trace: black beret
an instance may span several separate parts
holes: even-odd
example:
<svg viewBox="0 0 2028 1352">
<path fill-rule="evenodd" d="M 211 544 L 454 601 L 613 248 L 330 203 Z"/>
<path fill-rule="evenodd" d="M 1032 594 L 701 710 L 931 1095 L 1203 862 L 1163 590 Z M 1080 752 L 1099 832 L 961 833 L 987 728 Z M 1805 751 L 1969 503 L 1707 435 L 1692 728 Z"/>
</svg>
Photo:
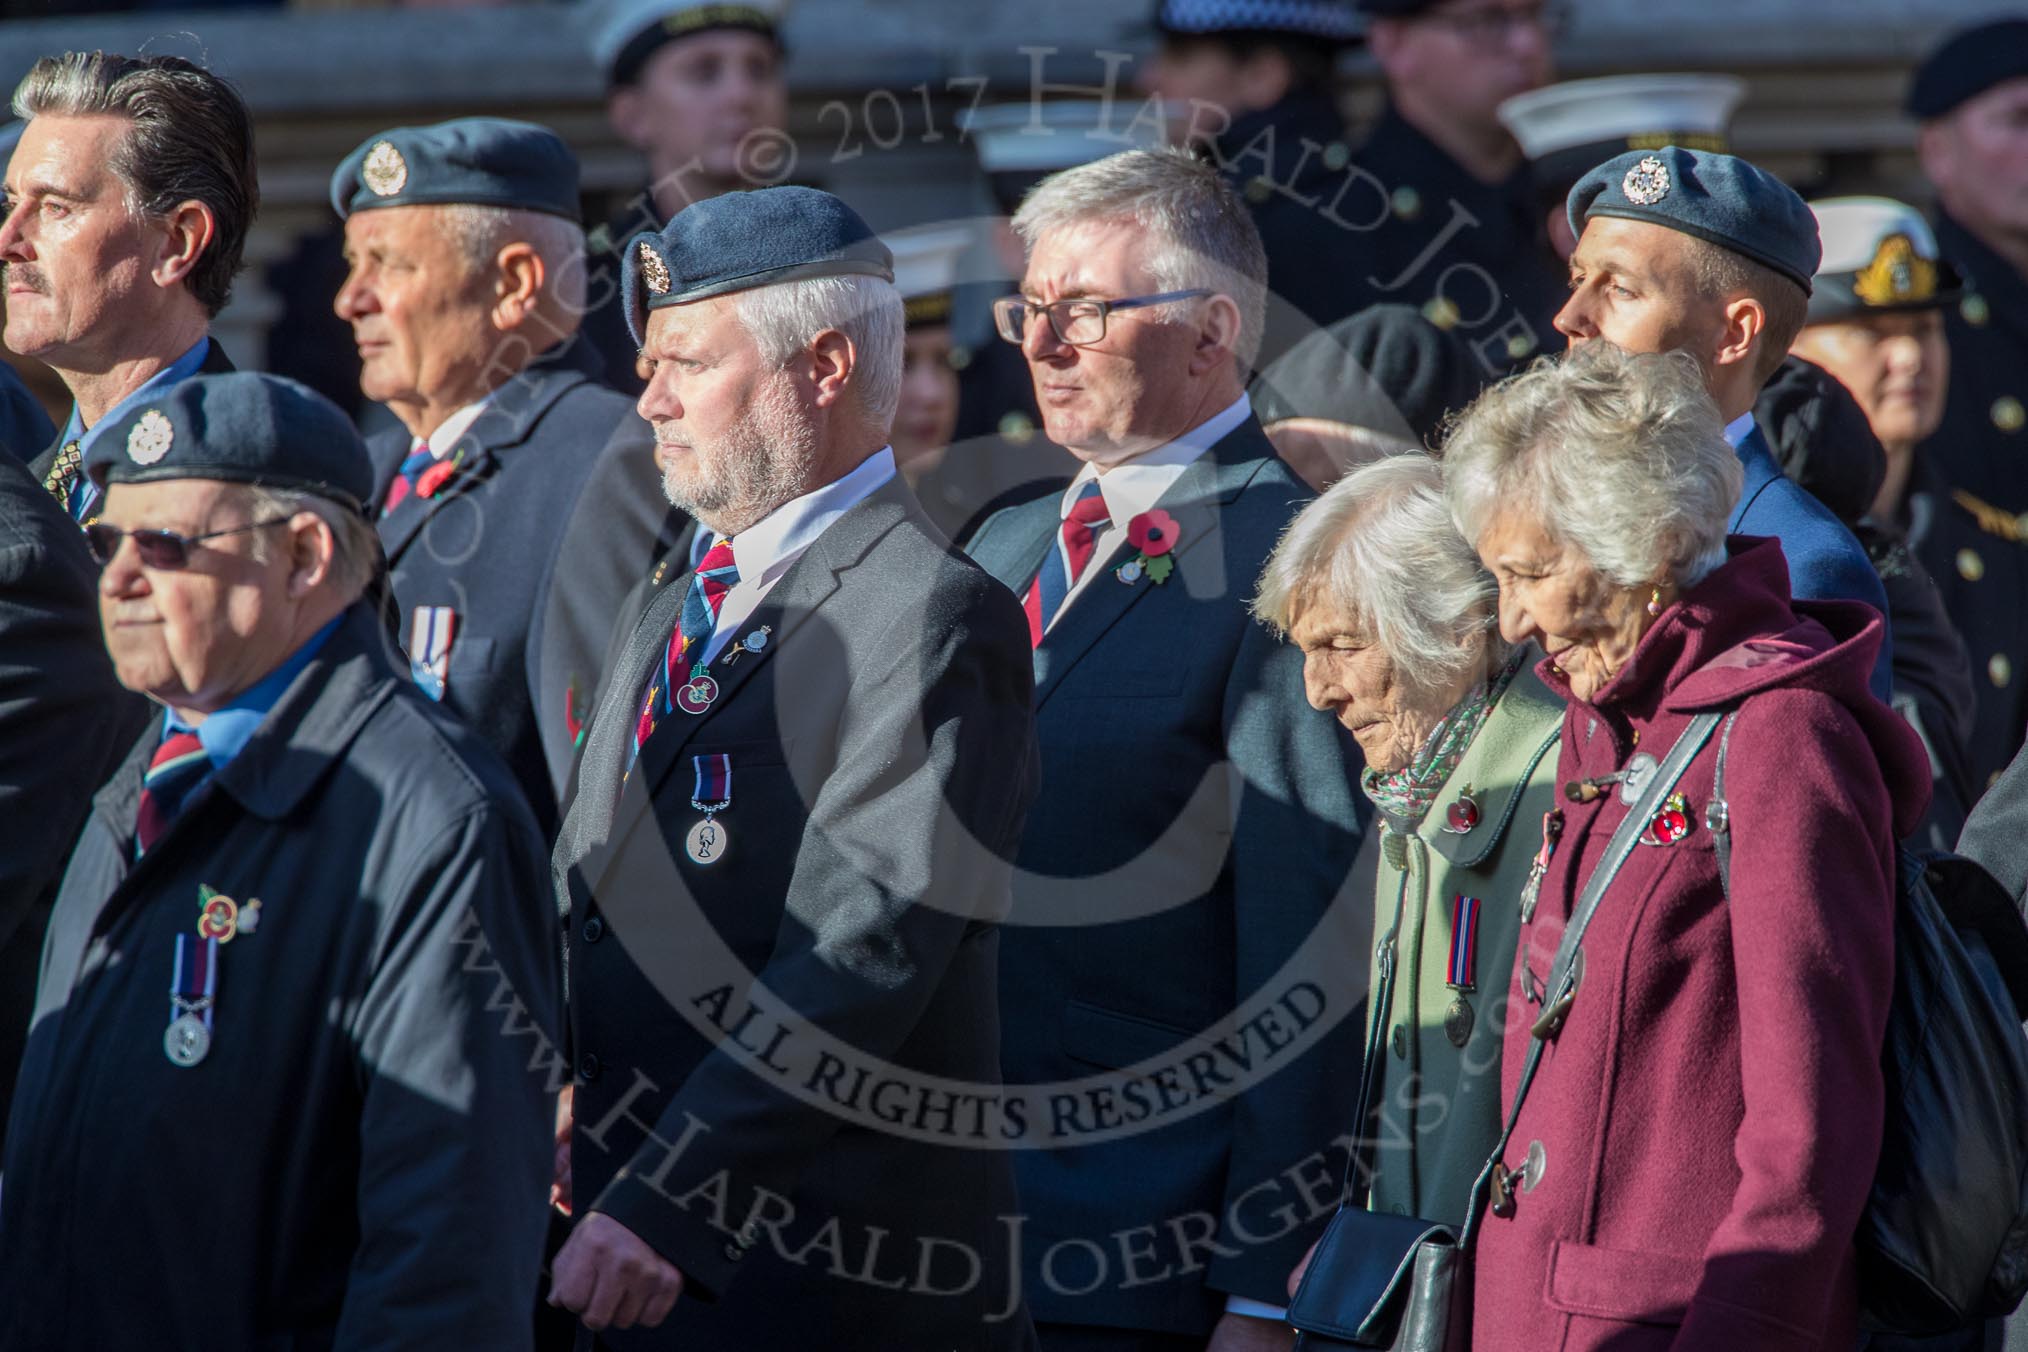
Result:
<svg viewBox="0 0 2028 1352">
<path fill-rule="evenodd" d="M 2028 77 L 2028 17 L 1996 20 L 1962 30 L 1943 42 L 1916 70 L 1909 87 L 1905 107 L 1910 116 L 1923 121 L 1941 117 L 1998 84 L 2011 79 Z"/>
<path fill-rule="evenodd" d="M 551 129 L 533 123 L 497 118 L 462 118 L 429 126 L 395 128 L 368 138 L 343 160 L 331 178 L 330 199 L 341 219 L 358 210 L 413 205 L 464 204 L 539 211 L 576 221 L 580 218 L 578 160 L 561 138 Z"/>
<path fill-rule="evenodd" d="M 1376 305 L 1309 335 L 1273 362 L 1259 375 L 1252 393 L 1256 413 L 1265 425 L 1296 417 L 1323 419 L 1430 446 L 1449 412 L 1465 407 L 1479 392 L 1481 383 L 1475 360 L 1461 338 L 1429 321 L 1418 309 L 1403 305 Z"/>
<path fill-rule="evenodd" d="M 1157 0 L 1152 26 L 1161 34 L 1184 37 L 1230 33 L 1278 34 L 1333 43 L 1350 43 L 1359 39 L 1363 28 L 1349 0 Z"/>
<path fill-rule="evenodd" d="M 794 185 L 727 193 L 686 206 L 661 232 L 643 232 L 631 238 L 623 255 L 623 292 L 628 328 L 636 343 L 644 342 L 648 310 L 778 283 L 825 276 L 870 275 L 891 283 L 894 279 L 892 255 L 862 218 L 840 198 L 819 190 Z"/>
<path fill-rule="evenodd" d="M 332 402 L 298 382 L 262 373 L 237 372 L 196 376 L 174 384 L 158 396 L 137 400 L 96 441 L 88 472 L 99 485 L 181 479 L 210 479 L 315 493 L 359 511 L 372 494 L 374 474 L 368 453 L 352 421 Z"/>
<path fill-rule="evenodd" d="M 1737 253 L 1792 278 L 1808 294 L 1822 255 L 1816 219 L 1800 195 L 1778 179 L 1745 160 L 1731 155 L 1666 146 L 1660 149 L 1628 151 L 1595 168 L 1574 186 L 1565 203 L 1572 234 L 1581 237 L 1588 218 L 1598 216 L 1638 220 L 1673 229 Z"/>
<path fill-rule="evenodd" d="M 1848 526 L 1868 514 L 1886 476 L 1886 455 L 1862 407 L 1848 389 L 1824 369 L 1793 355 L 1778 368 L 1757 399 L 1753 415 L 1767 435 L 1771 451 L 1784 473 L 1824 504 Z"/>
</svg>

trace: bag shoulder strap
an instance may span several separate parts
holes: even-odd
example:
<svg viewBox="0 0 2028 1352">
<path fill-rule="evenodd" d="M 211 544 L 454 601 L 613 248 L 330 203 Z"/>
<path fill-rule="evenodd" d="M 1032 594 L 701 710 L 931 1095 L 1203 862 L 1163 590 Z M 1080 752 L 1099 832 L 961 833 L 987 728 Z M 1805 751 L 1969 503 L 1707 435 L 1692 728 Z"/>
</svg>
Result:
<svg viewBox="0 0 2028 1352">
<path fill-rule="evenodd" d="M 1575 999 L 1582 940 L 1611 883 L 1636 846 L 1643 829 L 1707 741 L 1724 715 L 1711 711 L 1694 716 L 1642 790 L 1639 798 L 1612 834 L 1604 854 L 1586 884 L 1556 952 L 1548 982 L 1543 1013 L 1531 1027 L 1532 1039 L 1509 1113 L 1491 1155 L 1475 1181 L 1466 1219 L 1459 1241 L 1460 1248 L 1468 1246 L 1482 1215 L 1488 1186 L 1500 1166 L 1539 1066 L 1547 1040 L 1560 1030 Z"/>
<path fill-rule="evenodd" d="M 1729 903 L 1730 897 L 1729 876 L 1730 853 L 1729 804 L 1725 794 L 1725 769 L 1730 737 L 1737 714 L 1735 709 L 1726 716 L 1716 758 L 1712 802 L 1707 811 L 1707 824 L 1713 834 L 1714 848 L 1722 892 Z"/>
</svg>

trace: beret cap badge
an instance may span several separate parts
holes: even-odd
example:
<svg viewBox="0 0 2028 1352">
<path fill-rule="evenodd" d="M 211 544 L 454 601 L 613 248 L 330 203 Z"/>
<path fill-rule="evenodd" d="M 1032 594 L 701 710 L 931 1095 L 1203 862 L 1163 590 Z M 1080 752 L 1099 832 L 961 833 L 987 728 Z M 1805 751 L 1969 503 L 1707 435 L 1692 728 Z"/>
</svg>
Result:
<svg viewBox="0 0 2028 1352">
<path fill-rule="evenodd" d="M 160 410 L 150 408 L 129 431 L 126 447 L 129 458 L 136 463 L 144 466 L 156 464 L 167 454 L 174 440 L 174 426 Z"/>
<path fill-rule="evenodd" d="M 1622 192 L 1629 202 L 1637 206 L 1652 206 L 1667 197 L 1673 186 L 1668 168 L 1658 157 L 1646 156 L 1628 170 L 1622 181 Z"/>
<path fill-rule="evenodd" d="M 1937 294 L 1938 270 L 1934 262 L 1918 254 L 1912 239 L 1907 234 L 1893 234 L 1882 240 L 1871 262 L 1853 278 L 1853 293 L 1869 306 L 1885 306 L 1929 300 Z"/>
<path fill-rule="evenodd" d="M 408 181 L 408 165 L 400 150 L 389 141 L 382 139 L 371 148 L 363 161 L 360 172 L 361 179 L 372 192 L 383 197 L 391 196 L 401 191 Z"/>
<path fill-rule="evenodd" d="M 645 283 L 651 294 L 660 295 L 668 293 L 672 284 L 669 272 L 662 258 L 649 241 L 643 239 L 637 246 L 637 257 Z"/>
</svg>

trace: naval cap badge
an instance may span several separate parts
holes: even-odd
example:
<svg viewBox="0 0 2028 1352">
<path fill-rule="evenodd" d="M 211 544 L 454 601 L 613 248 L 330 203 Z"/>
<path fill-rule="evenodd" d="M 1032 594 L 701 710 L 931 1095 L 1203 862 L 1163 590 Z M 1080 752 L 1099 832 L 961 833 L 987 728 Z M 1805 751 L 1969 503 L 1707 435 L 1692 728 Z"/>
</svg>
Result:
<svg viewBox="0 0 2028 1352">
<path fill-rule="evenodd" d="M 1668 167 L 1657 157 L 1651 155 L 1644 157 L 1628 170 L 1622 181 L 1622 190 L 1627 200 L 1637 206 L 1651 206 L 1667 197 L 1673 186 Z"/>
<path fill-rule="evenodd" d="M 644 281 L 651 294 L 660 295 L 668 293 L 671 287 L 671 279 L 666 264 L 648 240 L 642 240 L 637 247 L 637 258 Z"/>
<path fill-rule="evenodd" d="M 128 455 L 134 463 L 145 466 L 157 463 L 167 454 L 173 444 L 174 430 L 172 423 L 159 409 L 148 409 L 129 432 L 126 445 Z"/>
<path fill-rule="evenodd" d="M 389 141 L 381 140 L 370 149 L 361 166 L 360 177 L 369 190 L 379 196 L 386 197 L 400 192 L 407 182 L 408 166 L 401 152 Z"/>
</svg>

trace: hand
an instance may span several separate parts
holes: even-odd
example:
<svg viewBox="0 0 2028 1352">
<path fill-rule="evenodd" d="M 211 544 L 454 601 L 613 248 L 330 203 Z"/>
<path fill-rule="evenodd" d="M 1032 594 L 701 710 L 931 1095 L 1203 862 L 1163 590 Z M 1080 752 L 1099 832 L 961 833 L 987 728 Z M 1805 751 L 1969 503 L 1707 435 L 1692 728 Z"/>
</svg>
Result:
<svg viewBox="0 0 2028 1352">
<path fill-rule="evenodd" d="M 684 1276 L 626 1227 L 602 1213 L 592 1212 L 579 1221 L 552 1264 L 552 1288 L 548 1302 L 578 1314 L 584 1326 L 596 1332 L 606 1328 L 657 1327 L 665 1320 L 682 1292 Z"/>
<path fill-rule="evenodd" d="M 1227 1312 L 1221 1317 L 1207 1344 L 1206 1352 L 1288 1352 L 1294 1345 L 1295 1331 L 1283 1322 Z"/>
<path fill-rule="evenodd" d="M 574 1100 L 574 1086 L 565 1086 L 559 1098 L 556 1121 L 552 1187 L 549 1196 L 550 1204 L 565 1215 L 571 1214 L 572 1207 L 571 1178 L 571 1134 Z"/>
<path fill-rule="evenodd" d="M 1314 1256 L 1317 1246 L 1321 1242 L 1321 1238 L 1314 1242 L 1287 1278 L 1287 1291 L 1292 1301 Z"/>
</svg>

